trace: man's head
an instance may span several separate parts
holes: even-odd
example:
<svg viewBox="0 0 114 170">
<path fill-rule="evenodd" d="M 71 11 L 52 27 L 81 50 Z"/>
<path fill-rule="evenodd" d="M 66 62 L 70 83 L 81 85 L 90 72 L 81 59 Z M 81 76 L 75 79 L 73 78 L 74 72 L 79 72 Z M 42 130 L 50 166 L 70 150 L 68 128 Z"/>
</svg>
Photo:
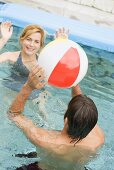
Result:
<svg viewBox="0 0 114 170">
<path fill-rule="evenodd" d="M 76 96 L 69 102 L 67 110 L 64 116 L 64 120 L 66 117 L 68 122 L 68 127 L 67 131 L 70 138 L 72 139 L 71 142 L 76 143 L 86 137 L 94 127 L 96 125 L 98 118 L 98 112 L 96 106 L 92 100 L 88 97 L 84 95 L 79 95 L 77 96 Z"/>
</svg>

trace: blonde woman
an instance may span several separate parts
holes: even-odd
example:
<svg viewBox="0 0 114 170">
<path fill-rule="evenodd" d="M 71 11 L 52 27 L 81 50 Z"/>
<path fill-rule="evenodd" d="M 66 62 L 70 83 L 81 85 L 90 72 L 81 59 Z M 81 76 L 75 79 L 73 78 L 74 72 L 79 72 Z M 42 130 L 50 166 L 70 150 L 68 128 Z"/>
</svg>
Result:
<svg viewBox="0 0 114 170">
<path fill-rule="evenodd" d="M 11 52 L 6 52 L 0 55 L 0 63 L 7 61 L 10 61 L 14 63 L 18 63 L 18 60 L 20 60 L 19 63 L 23 64 L 26 71 L 27 72 L 29 72 L 32 68 L 33 66 L 37 64 L 37 54 L 39 50 L 43 47 L 44 37 L 44 30 L 40 27 L 37 25 L 28 25 L 23 31 L 20 37 L 21 51 Z M 7 26 L 6 23 L 2 23 L 1 26 L 2 37 L 1 40 L 1 48 L 4 44 L 4 42 L 6 43 L 10 37 L 13 29 L 10 29 L 11 25 L 10 23 L 9 25 L 7 21 Z M 6 31 L 7 33 L 8 37 L 6 38 Z M 7 31 L 4 30 L 6 30 L 6 26 L 7 28 Z"/>
<path fill-rule="evenodd" d="M 21 51 L 9 52 L 2 53 L 0 56 L 0 63 L 7 62 L 8 60 L 11 66 L 11 74 L 10 78 L 8 75 L 7 79 L 3 80 L 3 84 L 7 87 L 15 91 L 19 91 L 25 81 L 26 81 L 29 74 L 29 73 L 34 66 L 38 64 L 38 60 L 37 62 L 38 57 L 38 53 L 43 46 L 44 42 L 44 31 L 40 26 L 36 25 L 28 25 L 23 31 L 20 37 L 20 39 Z M 1 25 L 1 31 L 2 37 L 0 41 L 0 48 L 2 48 L 9 39 L 11 37 L 13 30 L 12 24 L 9 22 L 3 22 Z M 35 95 L 33 95 L 35 99 L 37 96 L 38 95 L 34 92 Z"/>
<path fill-rule="evenodd" d="M 0 56 L 0 63 L 2 63 L 8 61 L 11 65 L 11 76 L 4 80 L 3 84 L 7 87 L 15 91 L 19 91 L 27 79 L 29 74 L 29 73 L 34 66 L 38 64 L 38 54 L 43 47 L 44 43 L 44 31 L 40 26 L 36 25 L 27 25 L 29 26 L 25 27 L 20 36 L 20 39 L 21 51 L 9 52 L 2 53 Z M 1 25 L 1 31 L 2 37 L 0 40 L 0 48 L 2 48 L 12 35 L 13 29 L 11 22 L 3 22 Z M 63 28 L 61 29 L 59 29 L 56 33 L 56 38 L 63 37 L 63 38 L 67 38 L 68 36 L 68 31 L 67 31 Z M 36 98 L 37 96 L 37 95 L 34 91 L 35 96 L 33 97 Z"/>
</svg>

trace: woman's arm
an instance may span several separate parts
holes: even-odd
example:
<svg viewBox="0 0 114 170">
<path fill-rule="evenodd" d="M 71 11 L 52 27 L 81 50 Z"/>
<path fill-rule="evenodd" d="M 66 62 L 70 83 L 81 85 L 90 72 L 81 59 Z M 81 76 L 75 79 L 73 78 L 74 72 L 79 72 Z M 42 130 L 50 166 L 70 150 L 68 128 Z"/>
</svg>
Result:
<svg viewBox="0 0 114 170">
<path fill-rule="evenodd" d="M 7 21 L 6 22 L 2 22 L 0 26 L 1 35 L 0 44 L 0 48 L 1 50 L 4 45 L 5 45 L 12 35 L 13 31 L 12 23 Z M 0 57 L 0 63 L 7 61 L 10 61 L 15 62 L 16 61 L 19 54 L 19 52 L 5 52 L 1 54 Z"/>
<path fill-rule="evenodd" d="M 5 52 L 0 55 L 0 63 L 7 62 L 5 61 L 10 61 L 14 63 L 15 61 L 16 63 L 18 56 L 19 58 L 20 51 L 15 51 L 17 52 Z"/>
<path fill-rule="evenodd" d="M 0 49 L 4 48 L 3 47 L 7 42 L 12 35 L 13 30 L 12 23 L 10 22 L 2 22 L 0 26 L 1 35 L 0 44 Z"/>
</svg>

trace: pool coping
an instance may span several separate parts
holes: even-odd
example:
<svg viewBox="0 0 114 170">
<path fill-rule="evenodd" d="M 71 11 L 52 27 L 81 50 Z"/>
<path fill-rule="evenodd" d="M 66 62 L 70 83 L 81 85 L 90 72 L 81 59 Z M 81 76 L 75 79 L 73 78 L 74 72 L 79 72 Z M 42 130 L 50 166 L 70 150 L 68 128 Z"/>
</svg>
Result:
<svg viewBox="0 0 114 170">
<path fill-rule="evenodd" d="M 89 24 L 79 21 L 78 21 L 54 14 L 49 13 L 44 11 L 23 5 L 12 3 L 8 3 L 6 4 L 1 5 L 0 10 L 0 21 L 9 20 L 16 26 L 23 27 L 29 24 L 33 24 L 34 23 L 40 25 L 47 31 L 52 34 L 56 32 L 54 31 L 60 27 L 62 27 L 69 28 L 70 32 L 69 39 L 70 39 L 78 43 L 104 50 L 111 52 L 114 52 L 114 30 L 109 28 L 102 27 L 94 24 Z"/>
</svg>

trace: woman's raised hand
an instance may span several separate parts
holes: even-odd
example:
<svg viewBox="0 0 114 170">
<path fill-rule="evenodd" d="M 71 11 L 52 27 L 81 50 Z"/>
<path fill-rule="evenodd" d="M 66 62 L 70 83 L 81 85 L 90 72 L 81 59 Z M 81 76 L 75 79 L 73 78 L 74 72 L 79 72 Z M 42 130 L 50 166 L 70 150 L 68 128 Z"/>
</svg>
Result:
<svg viewBox="0 0 114 170">
<path fill-rule="evenodd" d="M 62 38 L 67 39 L 69 34 L 69 30 L 67 28 L 67 30 L 63 27 L 64 28 L 59 28 L 56 32 L 55 38 Z"/>
<path fill-rule="evenodd" d="M 3 42 L 7 42 L 12 35 L 13 31 L 12 23 L 8 21 L 4 21 L 6 22 L 2 22 L 0 26 L 1 35 L 3 40 L 5 41 Z"/>
</svg>

